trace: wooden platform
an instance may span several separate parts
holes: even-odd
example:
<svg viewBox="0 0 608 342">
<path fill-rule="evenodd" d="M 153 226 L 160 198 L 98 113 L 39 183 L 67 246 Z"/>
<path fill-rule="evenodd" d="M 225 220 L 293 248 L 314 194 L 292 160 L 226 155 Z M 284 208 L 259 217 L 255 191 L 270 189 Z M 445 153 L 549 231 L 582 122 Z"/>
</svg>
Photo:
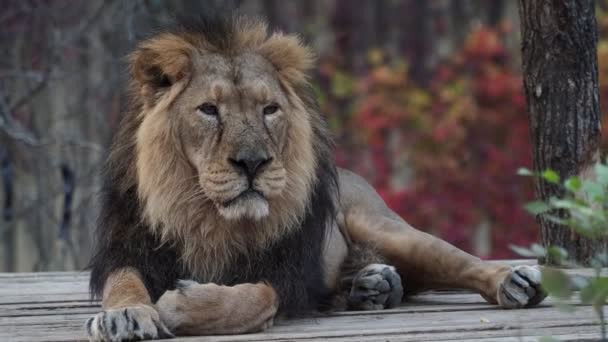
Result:
<svg viewBox="0 0 608 342">
<path fill-rule="evenodd" d="M 539 307 L 522 310 L 502 310 L 488 304 L 478 295 L 460 291 L 428 293 L 414 297 L 399 308 L 381 311 L 353 312 L 342 312 L 312 319 L 299 319 L 277 322 L 274 327 L 263 333 L 245 335 L 179 338 L 179 341 L 408 341 L 536 341 L 543 336 L 551 336 L 564 341 L 598 340 L 600 329 L 591 307 L 579 305 L 574 313 L 566 313 L 550 305 L 553 301 L 549 299 Z M 99 303 L 89 301 L 87 289 L 88 273 L 62 272 L 58 273 L 0 273 L 0 341 L 68 341 L 85 339 L 83 324 L 87 318 L 100 310 Z"/>
</svg>

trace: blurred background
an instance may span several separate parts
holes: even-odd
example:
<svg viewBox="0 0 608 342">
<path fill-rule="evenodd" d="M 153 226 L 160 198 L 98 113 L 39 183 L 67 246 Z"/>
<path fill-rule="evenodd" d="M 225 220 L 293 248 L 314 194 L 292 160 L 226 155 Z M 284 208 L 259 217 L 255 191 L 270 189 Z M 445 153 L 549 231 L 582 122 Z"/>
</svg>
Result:
<svg viewBox="0 0 608 342">
<path fill-rule="evenodd" d="M 201 12 L 213 6 L 225 6 L 265 17 L 273 27 L 301 34 L 320 56 L 313 83 L 338 145 L 336 156 L 339 165 L 354 170 L 371 182 L 391 207 L 413 225 L 441 237 L 466 250 L 486 258 L 514 258 L 508 244 L 527 245 L 536 240 L 538 228 L 533 218 L 522 210 L 522 204 L 534 196 L 531 180 L 515 176 L 518 167 L 531 167 L 531 145 L 520 71 L 518 4 L 513 0 L 356 0 L 234 0 L 230 1 L 92 0 L 0 0 L 0 271 L 41 271 L 82 269 L 88 262 L 99 204 L 100 173 L 109 142 L 127 102 L 123 91 L 128 78 L 124 56 L 141 40 L 171 22 L 176 15 Z M 598 1 L 600 81 L 604 100 L 608 95 L 608 0 Z"/>
</svg>

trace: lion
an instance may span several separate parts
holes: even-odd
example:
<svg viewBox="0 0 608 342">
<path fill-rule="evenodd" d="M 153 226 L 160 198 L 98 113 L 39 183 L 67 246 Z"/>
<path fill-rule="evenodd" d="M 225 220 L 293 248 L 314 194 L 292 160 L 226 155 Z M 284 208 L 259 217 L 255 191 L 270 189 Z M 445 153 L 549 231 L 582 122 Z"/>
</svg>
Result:
<svg viewBox="0 0 608 342">
<path fill-rule="evenodd" d="M 202 18 L 144 40 L 130 56 L 132 108 L 125 114 L 111 146 L 106 166 L 96 250 L 90 264 L 92 294 L 102 299 L 103 310 L 85 323 L 89 339 L 114 341 L 163 338 L 178 335 L 238 334 L 260 331 L 272 326 L 275 318 L 306 315 L 325 310 L 366 310 L 390 308 L 400 304 L 408 294 L 431 289 L 458 288 L 473 290 L 503 308 L 519 308 L 538 304 L 545 297 L 537 267 L 515 267 L 485 262 L 425 232 L 414 229 L 388 207 L 374 189 L 360 176 L 336 167 L 333 155 L 333 143 L 308 78 L 314 63 L 313 52 L 295 35 L 269 31 L 263 20 L 234 15 L 223 17 Z"/>
</svg>

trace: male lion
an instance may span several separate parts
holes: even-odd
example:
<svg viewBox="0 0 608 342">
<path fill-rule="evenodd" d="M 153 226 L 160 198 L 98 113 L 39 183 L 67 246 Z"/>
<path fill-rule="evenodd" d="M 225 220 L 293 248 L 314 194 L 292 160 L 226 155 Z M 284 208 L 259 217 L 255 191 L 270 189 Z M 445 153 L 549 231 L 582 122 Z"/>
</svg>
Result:
<svg viewBox="0 0 608 342">
<path fill-rule="evenodd" d="M 306 76 L 313 63 L 312 52 L 295 36 L 269 32 L 264 22 L 236 16 L 201 20 L 143 41 L 131 56 L 133 106 L 121 124 L 111 148 L 107 166 L 97 250 L 91 262 L 91 292 L 103 299 L 103 311 L 87 321 L 86 328 L 91 340 L 124 340 L 167 337 L 172 335 L 231 334 L 259 331 L 271 326 L 276 315 L 301 315 L 323 308 L 366 309 L 388 308 L 400 304 L 405 293 L 438 288 L 462 288 L 476 291 L 488 301 L 509 309 L 538 304 L 545 296 L 539 285 L 539 270 L 528 266 L 512 267 L 484 262 L 430 235 L 413 228 L 391 211 L 365 180 L 348 171 L 336 169 L 332 155 L 332 143 Z"/>
</svg>

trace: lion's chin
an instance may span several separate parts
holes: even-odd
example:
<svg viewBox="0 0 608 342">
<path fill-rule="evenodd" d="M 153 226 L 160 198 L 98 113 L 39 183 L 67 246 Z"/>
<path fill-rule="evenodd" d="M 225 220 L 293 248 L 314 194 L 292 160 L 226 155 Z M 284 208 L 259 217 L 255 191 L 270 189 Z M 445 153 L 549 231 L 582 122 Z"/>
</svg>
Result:
<svg viewBox="0 0 608 342">
<path fill-rule="evenodd" d="M 257 192 L 253 191 L 247 191 L 234 199 L 226 203 L 217 206 L 220 215 L 229 220 L 247 219 L 260 220 L 268 216 L 269 214 L 269 204 L 266 198 Z"/>
</svg>

